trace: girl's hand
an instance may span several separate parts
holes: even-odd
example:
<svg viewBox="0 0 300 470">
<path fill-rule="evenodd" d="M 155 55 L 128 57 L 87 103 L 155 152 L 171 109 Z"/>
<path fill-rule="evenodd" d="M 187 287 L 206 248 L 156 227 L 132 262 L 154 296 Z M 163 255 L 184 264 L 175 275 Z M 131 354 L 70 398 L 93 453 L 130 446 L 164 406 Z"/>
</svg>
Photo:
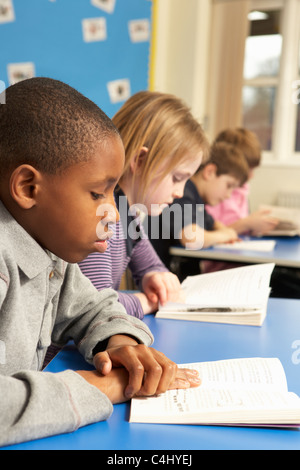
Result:
<svg viewBox="0 0 300 470">
<path fill-rule="evenodd" d="M 142 289 L 149 301 L 156 306 L 156 310 L 159 303 L 163 305 L 168 301 L 181 302 L 183 301 L 183 295 L 179 279 L 176 275 L 170 272 L 149 272 L 143 277 L 142 284 Z"/>
</svg>

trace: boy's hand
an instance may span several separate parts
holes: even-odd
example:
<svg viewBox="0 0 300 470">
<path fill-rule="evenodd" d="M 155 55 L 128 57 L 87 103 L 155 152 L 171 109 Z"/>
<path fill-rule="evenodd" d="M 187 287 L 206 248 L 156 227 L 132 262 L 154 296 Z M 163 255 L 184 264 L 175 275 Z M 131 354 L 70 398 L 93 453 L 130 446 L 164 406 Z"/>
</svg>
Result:
<svg viewBox="0 0 300 470">
<path fill-rule="evenodd" d="M 121 368 L 113 368 L 109 374 L 104 376 L 97 371 L 86 371 L 84 370 L 76 372 L 80 375 L 88 382 L 92 385 L 97 387 L 101 391 L 106 394 L 110 401 L 114 404 L 125 402 L 129 399 L 124 393 L 127 385 L 129 375 L 127 370 L 121 367 Z M 178 369 L 174 382 L 169 385 L 168 389 L 184 389 L 199 386 L 200 382 L 194 374 L 189 369 Z M 137 393 L 136 396 L 143 396 L 143 393 Z"/>
<path fill-rule="evenodd" d="M 248 216 L 247 219 L 250 229 L 254 235 L 260 236 L 266 234 L 271 231 L 275 229 L 279 222 L 279 219 L 270 216 L 270 210 L 260 210 L 253 213 Z"/>
<path fill-rule="evenodd" d="M 159 303 L 163 305 L 168 301 L 178 302 L 182 301 L 182 292 L 180 282 L 177 276 L 170 272 L 156 272 L 152 271 L 144 275 L 142 282 L 142 289 L 145 294 L 151 303 L 155 305 L 157 309 Z"/>
<path fill-rule="evenodd" d="M 237 233 L 234 229 L 231 228 L 226 226 L 227 227 L 224 227 L 222 231 L 224 233 L 220 236 L 222 237 L 223 235 L 224 239 L 224 242 L 231 243 L 233 243 L 239 241 L 239 237 Z"/>
<path fill-rule="evenodd" d="M 146 347 L 145 345 L 137 344 L 135 340 L 124 335 L 116 335 L 110 338 L 106 351 L 101 352 L 95 355 L 94 360 L 94 364 L 98 372 L 108 378 L 113 368 L 125 368 L 127 372 L 127 381 L 124 385 L 123 396 L 128 399 L 136 395 L 143 396 L 148 396 L 162 393 L 171 388 L 189 388 L 192 386 L 198 386 L 200 383 L 196 373 L 187 369 L 183 369 L 179 370 L 176 364 L 170 360 L 162 353 L 152 348 Z"/>
</svg>

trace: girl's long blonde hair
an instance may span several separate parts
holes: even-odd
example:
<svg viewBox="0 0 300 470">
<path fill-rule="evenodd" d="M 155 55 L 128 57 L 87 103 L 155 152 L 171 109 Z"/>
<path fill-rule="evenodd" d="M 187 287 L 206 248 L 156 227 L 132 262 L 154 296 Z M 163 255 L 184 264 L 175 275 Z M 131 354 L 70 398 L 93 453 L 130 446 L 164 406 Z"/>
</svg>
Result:
<svg viewBox="0 0 300 470">
<path fill-rule="evenodd" d="M 120 182 L 128 177 L 132 160 L 138 156 L 143 146 L 148 148 L 147 158 L 143 158 L 140 176 L 143 183 L 139 189 L 139 202 L 143 202 L 148 187 L 153 179 L 159 176 L 160 181 L 177 166 L 193 153 L 197 154 L 202 150 L 204 162 L 209 154 L 209 147 L 207 139 L 200 124 L 192 115 L 188 107 L 179 99 L 173 95 L 158 92 L 142 91 L 130 97 L 115 115 L 112 120 L 119 131 L 125 148 L 125 166 Z M 164 171 L 157 175 L 163 163 L 166 163 Z"/>
</svg>

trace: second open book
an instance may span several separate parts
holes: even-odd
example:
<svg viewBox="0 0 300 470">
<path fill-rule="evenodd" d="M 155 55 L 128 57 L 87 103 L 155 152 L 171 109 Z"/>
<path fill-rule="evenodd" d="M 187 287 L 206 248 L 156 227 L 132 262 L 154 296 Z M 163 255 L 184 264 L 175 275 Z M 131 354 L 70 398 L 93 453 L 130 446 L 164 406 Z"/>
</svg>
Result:
<svg viewBox="0 0 300 470">
<path fill-rule="evenodd" d="M 268 299 L 270 294 L 270 278 L 275 265 L 271 263 L 245 266 L 206 274 L 187 277 L 181 285 L 185 295 L 185 303 L 175 303 L 169 302 L 159 308 L 156 317 L 161 318 L 165 318 L 211 322 L 261 326 L 266 316 Z"/>
</svg>

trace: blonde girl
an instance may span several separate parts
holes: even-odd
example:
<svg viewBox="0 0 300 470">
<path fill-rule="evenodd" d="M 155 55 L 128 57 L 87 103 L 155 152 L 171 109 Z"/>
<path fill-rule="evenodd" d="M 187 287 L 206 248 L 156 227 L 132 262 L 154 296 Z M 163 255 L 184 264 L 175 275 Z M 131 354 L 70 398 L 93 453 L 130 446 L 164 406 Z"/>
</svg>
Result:
<svg viewBox="0 0 300 470">
<path fill-rule="evenodd" d="M 136 205 L 149 215 L 159 215 L 166 206 L 172 203 L 174 199 L 182 197 L 185 183 L 195 172 L 208 155 L 208 143 L 201 126 L 192 115 L 188 107 L 179 99 L 173 95 L 157 92 L 143 91 L 132 96 L 121 108 L 112 119 L 122 138 L 125 150 L 125 166 L 115 195 L 116 203 L 120 213 L 120 219 L 114 227 L 114 233 L 108 244 L 107 250 L 103 253 L 93 253 L 80 264 L 81 269 L 99 290 L 109 286 L 118 290 L 122 276 L 128 267 L 140 292 L 131 293 L 118 292 L 120 302 L 124 305 L 129 314 L 141 318 L 146 314 L 155 311 L 160 303 L 164 303 L 169 300 L 175 300 L 180 292 L 179 279 L 164 266 L 145 234 L 138 217 L 130 215 L 130 209 Z M 124 200 L 126 196 L 126 211 L 124 211 Z M 135 230 L 129 230 L 134 222 Z"/>
</svg>

